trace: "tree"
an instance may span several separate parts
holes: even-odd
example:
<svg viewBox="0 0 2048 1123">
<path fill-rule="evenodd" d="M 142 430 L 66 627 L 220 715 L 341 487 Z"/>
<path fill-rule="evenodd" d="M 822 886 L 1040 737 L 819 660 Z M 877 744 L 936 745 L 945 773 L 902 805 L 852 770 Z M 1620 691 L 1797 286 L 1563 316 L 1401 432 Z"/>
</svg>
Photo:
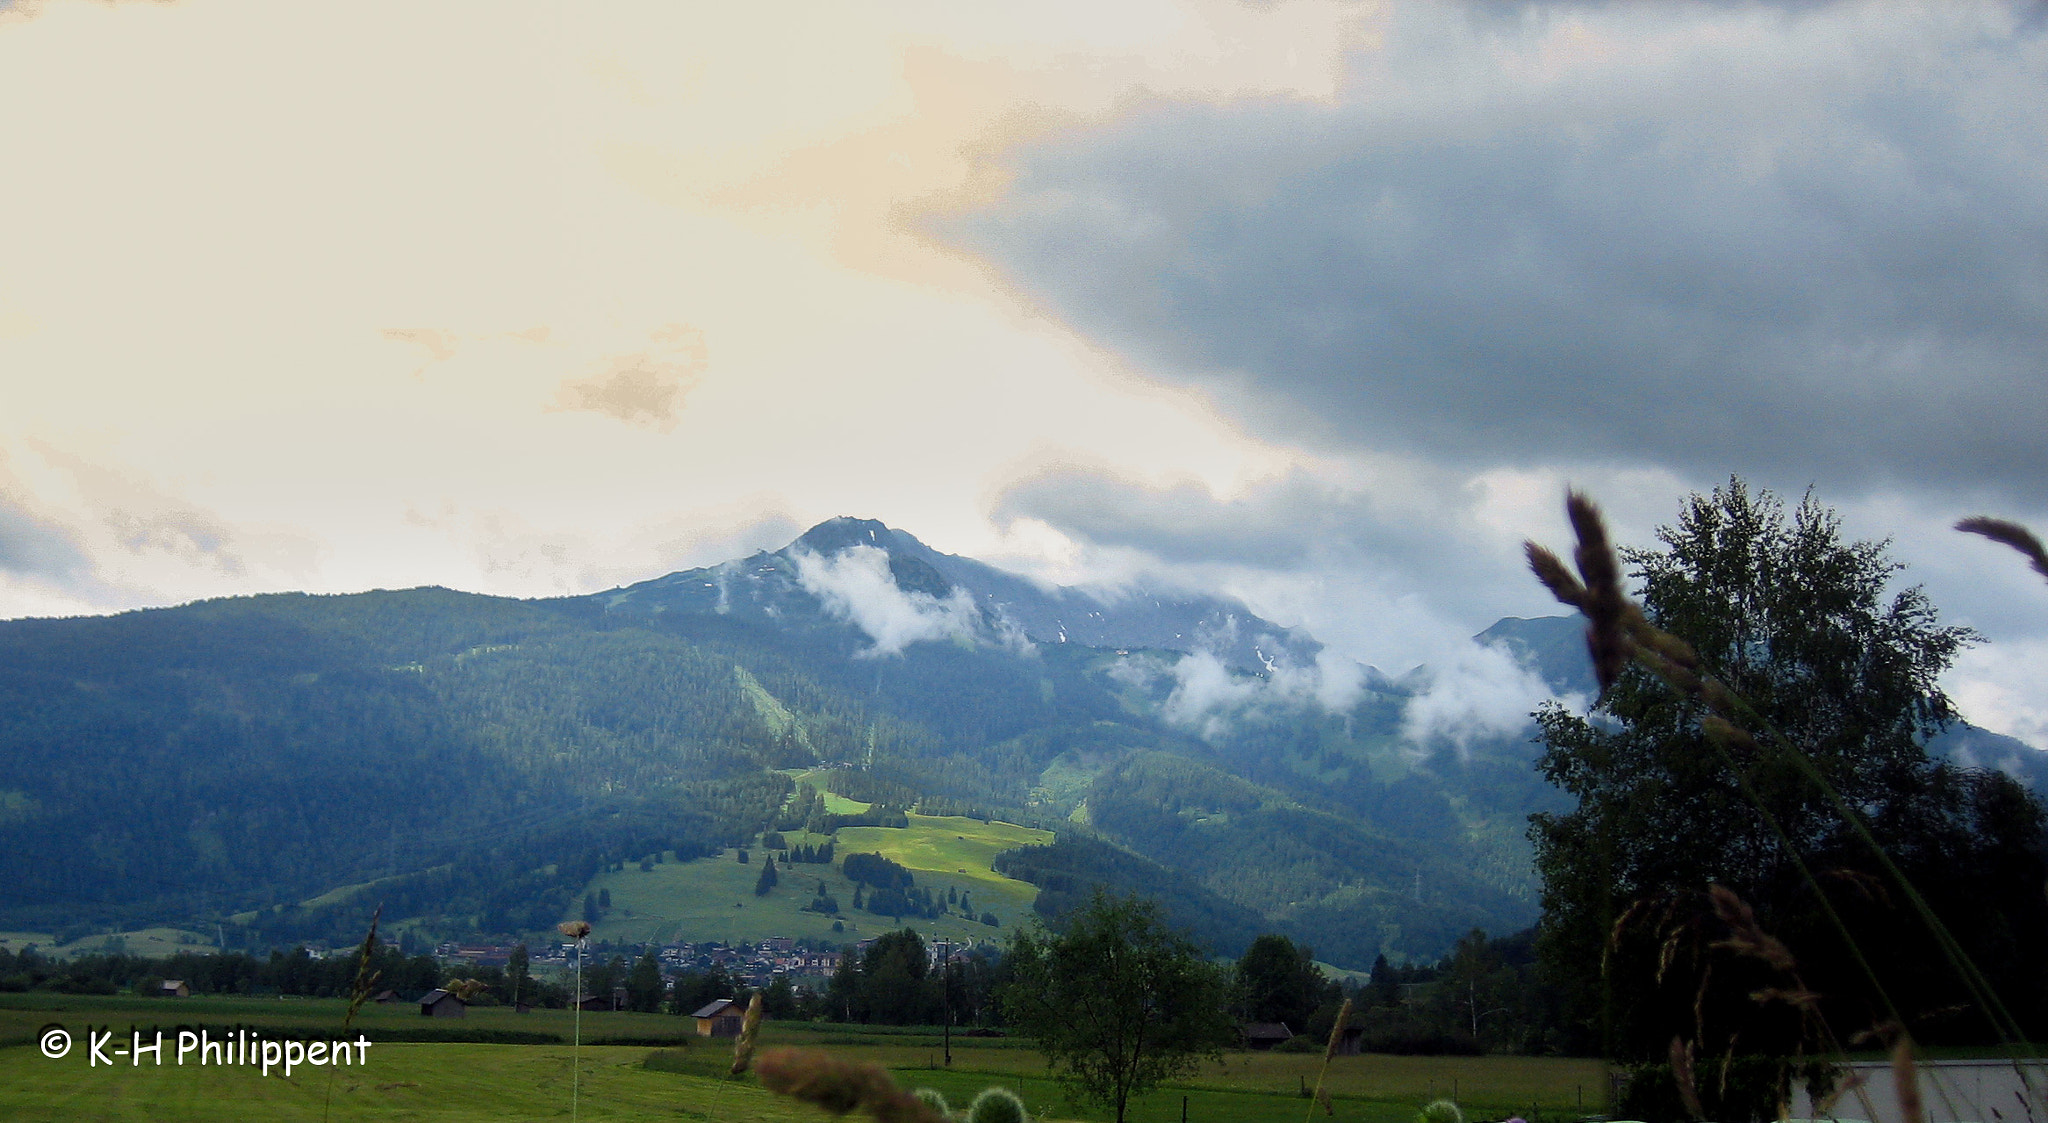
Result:
<svg viewBox="0 0 2048 1123">
<path fill-rule="evenodd" d="M 586 979 L 590 995 L 609 1001 L 612 997 L 613 990 L 624 982 L 629 972 L 622 956 L 614 955 L 588 973 Z"/>
<path fill-rule="evenodd" d="M 1544 775 L 1579 800 L 1572 813 L 1531 817 L 1544 901 L 1539 953 L 1579 1040 L 1649 1059 L 1679 1036 L 1717 1054 L 1740 1038 L 1744 1052 L 1795 1051 L 1816 1028 L 1811 1003 L 1760 1006 L 1752 994 L 1820 993 L 1820 1013 L 1841 1038 L 1890 1018 L 1952 1004 L 1954 986 L 1933 984 L 1924 964 L 1940 955 L 1883 880 L 1884 866 L 1841 808 L 1866 821 L 1885 852 L 1980 936 L 1979 947 L 1997 957 L 2000 940 L 2024 946 L 2041 924 L 2039 863 L 2023 856 L 2039 829 L 2039 810 L 2003 776 L 1963 772 L 1929 759 L 1923 742 L 1955 716 L 1937 678 L 1975 634 L 1942 624 L 1918 587 L 1889 591 L 1900 569 L 1880 542 L 1842 542 L 1837 517 L 1808 495 L 1789 516 L 1775 497 L 1732 478 L 1726 487 L 1688 498 L 1675 525 L 1658 529 L 1659 550 L 1624 550 L 1649 624 L 1689 645 L 1698 667 L 1747 704 L 1734 731 L 1702 690 L 1680 691 L 1639 662 L 1624 665 L 1589 717 L 1550 703 L 1537 712 Z M 1759 955 L 1730 940 L 1762 933 L 1782 942 L 1786 956 Z"/>
<path fill-rule="evenodd" d="M 651 945 L 635 964 L 626 981 L 628 1006 L 635 1011 L 653 1013 L 659 1010 L 665 988 L 660 963 Z"/>
<path fill-rule="evenodd" d="M 772 854 L 764 860 L 754 891 L 756 896 L 764 896 L 779 882 L 779 877 Z"/>
<path fill-rule="evenodd" d="M 925 943 L 914 930 L 906 928 L 880 936 L 868 949 L 861 967 L 861 1003 L 866 1012 L 863 1019 L 888 1024 L 927 1024 L 935 995 L 926 981 L 930 962 Z"/>
<path fill-rule="evenodd" d="M 1304 1032 L 1316 1010 L 1328 1000 L 1333 989 L 1312 959 L 1312 951 L 1278 934 L 1264 934 L 1253 941 L 1236 965 L 1236 1002 L 1240 1015 L 1247 1021 L 1284 1023 L 1297 1034 Z"/>
<path fill-rule="evenodd" d="M 862 995 L 861 958 L 854 944 L 842 947 L 839 964 L 828 985 L 827 1000 L 827 1015 L 849 1023 L 863 1018 Z"/>
<path fill-rule="evenodd" d="M 1063 931 L 1031 930 L 1015 937 L 1010 960 L 1014 979 L 1003 991 L 1002 1004 L 1011 1022 L 1036 1040 L 1062 1084 L 1070 1090 L 1113 1109 L 1118 1123 L 1124 1121 L 1130 1097 L 1147 1093 L 1161 1081 L 1193 1072 L 1203 1058 L 1215 1058 L 1235 1034 L 1225 1009 L 1227 989 L 1224 977 L 1189 939 L 1167 927 L 1157 903 L 1108 895 L 1098 888 L 1088 904 L 1066 917 Z"/>
<path fill-rule="evenodd" d="M 508 960 L 506 971 L 507 984 L 510 990 L 509 1000 L 515 1005 L 532 996 L 527 984 L 529 976 L 529 956 L 527 945 L 523 942 L 515 946 Z"/>
</svg>

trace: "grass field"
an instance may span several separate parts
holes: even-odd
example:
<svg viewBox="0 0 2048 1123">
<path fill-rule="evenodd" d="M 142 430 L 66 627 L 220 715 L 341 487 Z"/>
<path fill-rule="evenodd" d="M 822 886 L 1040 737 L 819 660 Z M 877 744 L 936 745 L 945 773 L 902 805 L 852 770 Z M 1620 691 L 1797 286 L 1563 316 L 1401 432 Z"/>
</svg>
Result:
<svg viewBox="0 0 2048 1123">
<path fill-rule="evenodd" d="M 0 932 L 0 946 L 16 954 L 32 943 L 40 954 L 61 957 L 102 952 L 114 941 L 129 954 L 160 957 L 183 951 L 206 951 L 212 949 L 211 937 L 201 933 L 166 927 L 153 927 L 106 934 L 94 934 L 61 945 L 54 943 L 54 934 L 33 932 Z"/>
<path fill-rule="evenodd" d="M 1001 940 L 1018 924 L 1029 920 L 1036 887 L 995 874 L 988 866 L 995 855 L 1013 847 L 1050 841 L 1048 832 L 964 818 L 911 815 L 908 828 L 848 827 L 838 831 L 835 858 L 858 852 L 878 852 L 912 869 L 918 885 L 940 893 L 952 887 L 970 895 L 975 912 L 993 911 L 1001 925 L 995 929 L 953 914 L 936 919 L 908 918 L 900 922 L 852 908 L 854 886 L 832 866 L 803 863 L 777 866 L 782 880 L 765 898 L 753 895 L 765 851 L 753 850 L 748 864 L 737 863 L 735 851 L 686 863 L 664 862 L 645 872 L 636 865 L 595 877 L 585 892 L 609 891 L 612 907 L 595 926 L 594 938 L 619 942 L 719 940 L 730 944 L 749 943 L 775 935 L 847 943 L 909 925 L 926 937 L 958 941 Z M 838 917 L 803 910 L 821 880 L 841 905 Z M 790 844 L 825 842 L 825 838 L 790 834 Z M 834 919 L 842 921 L 845 931 L 832 932 Z"/>
<path fill-rule="evenodd" d="M 298 1068 L 289 1079 L 254 1068 L 178 1066 L 174 1051 L 163 1064 L 91 1066 L 83 1042 L 87 1026 L 144 1029 L 197 1023 L 255 1025 L 339 1039 L 342 1002 L 238 998 L 152 999 L 0 994 L 0 1118 L 30 1120 L 396 1119 L 438 1121 L 569 1118 L 571 1046 L 388 1041 L 374 1046 L 361 1068 Z M 687 1036 L 687 1021 L 668 1015 L 585 1015 L 583 1038 L 673 1036 L 674 1047 L 587 1045 L 582 1047 L 578 1117 L 599 1120 L 823 1121 L 824 1114 L 765 1094 L 751 1079 L 719 1079 L 730 1057 L 729 1046 Z M 1366 1056 L 1336 1059 L 1330 1077 L 1337 1120 L 1409 1123 L 1422 1102 L 1455 1093 L 1475 1120 L 1518 1114 L 1548 1122 L 1600 1111 L 1605 1083 L 1601 1062 L 1534 1058 L 1408 1058 Z M 928 1031 L 770 1023 L 763 1043 L 809 1045 L 886 1066 L 904 1087 L 934 1086 L 961 1108 L 982 1088 L 1001 1084 L 1019 1092 L 1037 1116 L 1102 1121 L 1104 1111 L 1066 1102 L 1029 1044 L 1011 1039 L 955 1039 L 953 1067 L 943 1067 L 938 1036 Z M 1163 1089 L 1135 1105 L 1133 1123 L 1178 1121 L 1184 1096 L 1190 1121 L 1293 1120 L 1307 1114 L 1300 1090 L 1314 1081 L 1320 1055 L 1232 1054 L 1184 1083 Z M 458 1033 L 508 1027 L 569 1034 L 572 1013 L 475 1008 L 462 1020 L 424 1019 L 408 1010 L 370 1009 L 358 1021 L 364 1032 L 412 1030 Z M 46 1059 L 33 1041 L 40 1026 L 63 1024 L 78 1042 L 62 1060 Z"/>
<path fill-rule="evenodd" d="M 827 814 L 859 814 L 868 811 L 873 805 L 829 792 L 827 786 L 830 769 L 810 769 L 806 770 L 784 770 L 800 788 L 807 785 L 817 790 L 822 801 L 823 808 Z"/>
</svg>

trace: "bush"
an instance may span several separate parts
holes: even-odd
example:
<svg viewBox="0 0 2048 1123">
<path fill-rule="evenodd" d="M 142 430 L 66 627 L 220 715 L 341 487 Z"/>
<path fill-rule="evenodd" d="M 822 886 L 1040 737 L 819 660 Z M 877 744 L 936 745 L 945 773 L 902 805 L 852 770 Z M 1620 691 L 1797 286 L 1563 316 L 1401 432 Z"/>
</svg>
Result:
<svg viewBox="0 0 2048 1123">
<path fill-rule="evenodd" d="M 950 1118 L 952 1114 L 950 1106 L 942 1093 L 935 1089 L 927 1087 L 921 1087 L 913 1090 L 912 1095 L 930 1109 L 943 1118 Z"/>
<path fill-rule="evenodd" d="M 1280 1053 L 1310 1053 L 1319 1052 L 1324 1049 L 1324 1044 L 1305 1034 L 1298 1034 L 1293 1037 L 1275 1046 L 1272 1051 Z"/>
<path fill-rule="evenodd" d="M 969 1107 L 966 1118 L 968 1123 L 1027 1123 L 1028 1118 L 1023 1101 L 1007 1088 L 991 1087 L 980 1093 Z"/>
<path fill-rule="evenodd" d="M 1416 1118 L 1417 1123 L 1464 1123 L 1464 1117 L 1460 1108 L 1453 1101 L 1440 1099 L 1432 1102 L 1424 1107 L 1418 1114 Z"/>
</svg>

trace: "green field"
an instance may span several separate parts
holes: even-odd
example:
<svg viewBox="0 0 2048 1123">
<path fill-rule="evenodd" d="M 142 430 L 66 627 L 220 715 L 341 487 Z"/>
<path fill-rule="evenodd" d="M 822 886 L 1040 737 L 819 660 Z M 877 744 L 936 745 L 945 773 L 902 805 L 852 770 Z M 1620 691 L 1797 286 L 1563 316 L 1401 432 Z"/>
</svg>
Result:
<svg viewBox="0 0 2048 1123">
<path fill-rule="evenodd" d="M 174 1049 L 164 1062 L 92 1067 L 83 1040 L 87 1025 L 117 1029 L 237 1024 L 339 1039 L 342 1002 L 238 998 L 153 999 L 0 994 L 0 1118 L 30 1120 L 404 1119 L 441 1121 L 569 1118 L 572 1049 L 568 1044 L 510 1045 L 450 1041 L 377 1043 L 361 1067 L 297 1069 L 290 1078 L 255 1068 L 178 1066 Z M 826 1115 L 764 1093 L 751 1079 L 721 1079 L 730 1047 L 689 1036 L 687 1020 L 667 1015 L 585 1014 L 583 1039 L 669 1037 L 670 1047 L 587 1045 L 580 1050 L 578 1117 L 598 1120 L 823 1121 Z M 1454 1093 L 1474 1120 L 1518 1114 L 1548 1123 L 1600 1111 L 1606 1082 L 1601 1062 L 1534 1058 L 1408 1058 L 1367 1056 L 1336 1059 L 1329 1074 L 1337 1120 L 1409 1123 L 1422 1102 Z M 1027 1043 L 1005 1039 L 955 1039 L 953 1066 L 944 1068 L 939 1036 L 929 1031 L 770 1022 L 763 1043 L 806 1045 L 889 1067 L 904 1087 L 935 1086 L 961 1107 L 983 1087 L 1000 1084 L 1018 1091 L 1037 1116 L 1102 1121 L 1104 1112 L 1066 1102 Z M 1172 1123 L 1186 1096 L 1190 1121 L 1293 1120 L 1306 1114 L 1300 1088 L 1314 1081 L 1320 1055 L 1231 1054 L 1187 1082 L 1161 1090 L 1135 1106 L 1133 1123 Z M 500 1008 L 473 1008 L 466 1019 L 424 1019 L 406 1009 L 370 1008 L 358 1022 L 372 1037 L 404 1031 L 462 1034 L 513 1028 L 570 1034 L 574 1015 L 563 1010 L 521 1015 Z M 48 1060 L 32 1042 L 39 1026 L 64 1024 L 77 1043 L 63 1059 Z"/>
<path fill-rule="evenodd" d="M 858 814 L 868 811 L 872 805 L 829 792 L 826 787 L 830 770 L 818 769 L 804 770 L 784 770 L 800 788 L 807 785 L 818 790 L 825 811 L 830 814 Z"/>
<path fill-rule="evenodd" d="M 80 938 L 58 946 L 52 933 L 0 931 L 0 947 L 16 954 L 32 943 L 40 954 L 61 957 L 104 952 L 111 946 L 122 948 L 128 954 L 155 957 L 167 956 L 183 951 L 208 951 L 213 949 L 212 938 L 202 933 L 166 927 L 152 927 L 107 934 L 97 934 Z"/>
<path fill-rule="evenodd" d="M 937 919 L 907 918 L 900 922 L 852 908 L 854 886 L 833 866 L 803 863 L 777 866 L 782 880 L 765 898 L 753 895 L 765 851 L 751 850 L 748 864 L 739 864 L 733 851 L 685 863 L 663 862 L 644 872 L 636 865 L 599 875 L 585 889 L 590 894 L 609 891 L 612 907 L 595 926 L 593 938 L 625 943 L 717 940 L 731 944 L 751 943 L 774 935 L 847 943 L 909 925 L 926 937 L 958 941 L 1003 940 L 1016 925 L 1029 921 L 1036 887 L 994 873 L 988 865 L 997 853 L 1020 846 L 1050 842 L 1049 832 L 965 818 L 910 815 L 908 828 L 846 827 L 836 834 L 835 860 L 857 852 L 878 852 L 912 869 L 918 885 L 940 893 L 952 887 L 970 895 L 975 912 L 993 912 L 1001 924 L 994 929 L 952 913 Z M 803 910 L 821 880 L 840 905 L 838 917 Z M 825 837 L 792 832 L 785 836 L 790 845 L 824 843 Z M 844 932 L 832 932 L 834 919 L 844 922 Z"/>
</svg>

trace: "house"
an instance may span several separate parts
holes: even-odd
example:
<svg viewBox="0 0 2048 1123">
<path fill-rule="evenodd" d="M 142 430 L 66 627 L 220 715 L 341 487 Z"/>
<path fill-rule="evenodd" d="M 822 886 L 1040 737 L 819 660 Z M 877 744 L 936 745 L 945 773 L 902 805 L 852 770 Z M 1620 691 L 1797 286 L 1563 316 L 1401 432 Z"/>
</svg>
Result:
<svg viewBox="0 0 2048 1123">
<path fill-rule="evenodd" d="M 388 988 L 376 994 L 370 1001 L 382 1005 L 389 1005 L 398 1004 L 403 1001 L 396 991 Z"/>
<path fill-rule="evenodd" d="M 1284 1023 L 1248 1023 L 1240 1026 L 1240 1032 L 1246 1046 L 1253 1050 L 1261 1051 L 1268 1050 L 1292 1038 L 1295 1033 Z"/>
<path fill-rule="evenodd" d="M 455 995 L 443 989 L 436 989 L 424 995 L 419 1001 L 420 1011 L 423 1016 L 438 1017 L 463 1017 L 466 1013 L 466 1003 Z"/>
<path fill-rule="evenodd" d="M 593 995 L 576 999 L 572 1004 L 572 1008 L 592 1012 L 609 1012 L 615 1009 L 612 999 Z"/>
<path fill-rule="evenodd" d="M 693 1013 L 699 1035 L 709 1037 L 737 1037 L 741 1031 L 743 1020 L 743 1010 L 732 999 L 719 999 Z"/>
<path fill-rule="evenodd" d="M 190 992 L 188 984 L 181 980 L 166 980 L 160 985 L 159 994 L 165 997 L 189 997 Z"/>
</svg>

